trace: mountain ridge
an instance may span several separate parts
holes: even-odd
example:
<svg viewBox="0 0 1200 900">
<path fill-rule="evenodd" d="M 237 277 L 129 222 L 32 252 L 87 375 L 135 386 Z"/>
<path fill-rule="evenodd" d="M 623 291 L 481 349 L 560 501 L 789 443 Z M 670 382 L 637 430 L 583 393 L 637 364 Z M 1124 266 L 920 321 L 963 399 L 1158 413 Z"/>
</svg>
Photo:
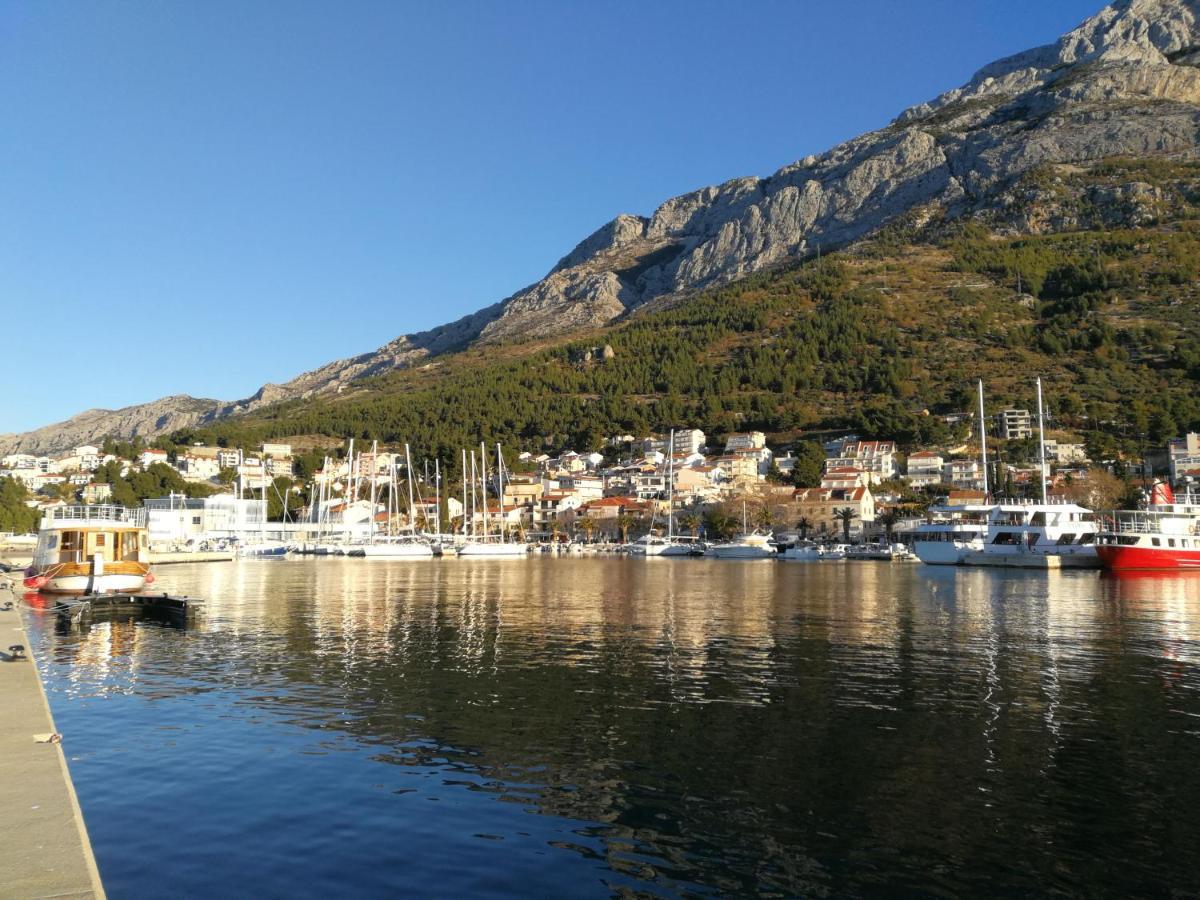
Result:
<svg viewBox="0 0 1200 900">
<path fill-rule="evenodd" d="M 546 337 L 599 326 L 647 304 L 725 284 L 788 260 L 849 244 L 923 206 L 936 205 L 950 218 L 987 208 L 1019 176 L 1042 165 L 1080 163 L 1118 156 L 1195 157 L 1200 138 L 1200 0 L 1124 0 L 1106 7 L 1056 41 L 987 64 L 965 84 L 903 111 L 888 125 L 789 164 L 765 177 L 743 176 L 670 198 L 647 216 L 620 214 L 575 245 L 542 279 L 500 301 L 438 328 L 398 337 L 374 351 L 327 364 L 280 385 L 266 385 L 252 397 L 233 402 L 169 398 L 112 412 L 109 433 L 119 437 L 150 436 L 263 408 L 280 400 L 303 399 L 344 390 L 350 383 L 469 346 Z M 24 435 L 0 435 L 0 452 L 58 450 L 105 426 L 102 416 L 90 412 Z"/>
</svg>

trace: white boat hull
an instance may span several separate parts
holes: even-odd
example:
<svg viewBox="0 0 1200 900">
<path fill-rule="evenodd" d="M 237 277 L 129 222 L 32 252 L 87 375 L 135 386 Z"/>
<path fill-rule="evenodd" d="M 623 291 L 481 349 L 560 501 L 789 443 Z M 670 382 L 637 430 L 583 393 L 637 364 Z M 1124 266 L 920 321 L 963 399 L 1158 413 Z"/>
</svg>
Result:
<svg viewBox="0 0 1200 900">
<path fill-rule="evenodd" d="M 73 575 L 52 577 L 38 590 L 49 593 L 80 594 L 97 593 L 132 592 L 141 591 L 145 585 L 145 576 L 129 574 L 102 574 L 97 576 L 89 575 Z"/>
<path fill-rule="evenodd" d="M 434 551 L 432 545 L 415 542 L 406 544 L 380 544 L 366 545 L 352 550 L 350 555 L 360 556 L 375 559 L 434 559 Z"/>
<path fill-rule="evenodd" d="M 457 549 L 457 553 L 460 558 L 528 558 L 527 545 L 518 543 L 496 543 L 472 542 L 463 545 Z"/>
<path fill-rule="evenodd" d="M 921 562 L 932 565 L 962 565 L 967 555 L 973 552 L 977 553 L 982 552 L 982 542 L 970 544 L 948 541 L 917 541 L 912 544 L 913 551 Z"/>
<path fill-rule="evenodd" d="M 779 558 L 786 561 L 814 562 L 820 561 L 822 557 L 819 549 L 814 547 L 807 547 L 803 548 L 790 548 L 779 554 Z"/>
<path fill-rule="evenodd" d="M 734 559 L 757 560 L 774 558 L 777 554 L 771 550 L 758 547 L 733 545 L 725 546 L 718 545 L 710 548 L 707 555 L 720 559 Z"/>
</svg>

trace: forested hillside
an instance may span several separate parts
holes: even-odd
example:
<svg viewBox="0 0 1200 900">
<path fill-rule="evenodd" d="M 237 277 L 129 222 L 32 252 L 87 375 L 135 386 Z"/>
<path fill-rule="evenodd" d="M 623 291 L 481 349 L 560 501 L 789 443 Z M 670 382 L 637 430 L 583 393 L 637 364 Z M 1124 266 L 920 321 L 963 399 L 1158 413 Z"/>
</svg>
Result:
<svg viewBox="0 0 1200 900">
<path fill-rule="evenodd" d="M 848 427 L 868 436 L 894 437 L 907 447 L 948 439 L 940 414 L 970 409 L 975 377 L 986 379 L 990 404 L 1031 406 L 1035 375 L 1042 375 L 1057 424 L 1083 433 L 1100 454 L 1162 441 L 1183 429 L 1200 427 L 1200 163 L 1114 160 L 1089 169 L 1039 169 L 1014 184 L 1002 203 L 953 222 L 921 212 L 842 252 L 793 264 L 564 340 L 474 348 L 418 368 L 358 382 L 339 396 L 289 402 L 201 429 L 176 432 L 170 440 L 249 444 L 304 435 L 410 442 L 426 455 L 454 459 L 459 448 L 486 439 L 514 448 L 597 447 L 609 434 L 694 425 L 714 434 L 755 427 L 781 443 L 811 431 Z M 588 350 L 608 344 L 616 354 L 609 359 Z"/>
</svg>

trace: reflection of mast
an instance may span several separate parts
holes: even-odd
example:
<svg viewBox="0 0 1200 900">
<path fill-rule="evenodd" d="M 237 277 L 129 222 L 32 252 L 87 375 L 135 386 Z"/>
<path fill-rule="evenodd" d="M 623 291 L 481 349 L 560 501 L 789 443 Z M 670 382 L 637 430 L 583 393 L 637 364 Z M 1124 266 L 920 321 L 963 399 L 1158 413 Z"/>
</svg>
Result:
<svg viewBox="0 0 1200 900">
<path fill-rule="evenodd" d="M 1042 386 L 1040 377 L 1037 377 L 1037 396 L 1039 439 L 1039 476 L 1041 484 L 1041 500 L 1043 504 L 1047 503 L 1045 447 L 1043 412 Z"/>
</svg>

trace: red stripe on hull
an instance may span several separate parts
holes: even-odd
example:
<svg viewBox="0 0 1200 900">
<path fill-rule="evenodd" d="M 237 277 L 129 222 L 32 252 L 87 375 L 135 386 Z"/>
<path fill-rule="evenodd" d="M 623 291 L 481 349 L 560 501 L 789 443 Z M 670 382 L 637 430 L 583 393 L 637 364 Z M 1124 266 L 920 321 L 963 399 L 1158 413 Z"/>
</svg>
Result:
<svg viewBox="0 0 1200 900">
<path fill-rule="evenodd" d="M 1101 545 L 1096 548 L 1102 564 L 1105 568 L 1114 570 L 1133 569 L 1151 570 L 1156 569 L 1193 569 L 1200 570 L 1200 550 L 1183 550 L 1175 548 L 1164 548 L 1110 545 Z"/>
</svg>

